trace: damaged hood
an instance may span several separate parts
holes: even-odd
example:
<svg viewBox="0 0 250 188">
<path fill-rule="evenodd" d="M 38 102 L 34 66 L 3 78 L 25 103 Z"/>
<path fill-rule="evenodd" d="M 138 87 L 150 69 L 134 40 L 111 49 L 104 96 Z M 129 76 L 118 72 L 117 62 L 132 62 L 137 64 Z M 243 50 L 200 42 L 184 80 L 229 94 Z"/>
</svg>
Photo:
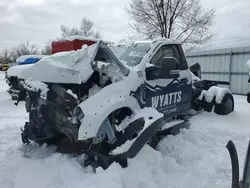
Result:
<svg viewBox="0 0 250 188">
<path fill-rule="evenodd" d="M 34 65 L 32 64 L 28 64 L 26 65 L 16 65 L 12 67 L 11 67 L 8 69 L 6 75 L 7 73 L 7 77 L 15 76 L 19 78 L 22 71 L 24 71 L 26 69 L 30 68 L 30 67 Z"/>
<path fill-rule="evenodd" d="M 75 51 L 70 51 L 57 53 L 50 56 L 42 59 L 31 67 L 26 69 L 21 73 L 20 77 L 24 79 L 32 79 L 44 82 L 51 83 L 79 84 L 83 83 L 87 81 L 94 71 L 91 64 L 94 61 L 98 60 L 103 56 L 113 61 L 110 63 L 114 63 L 118 64 L 122 71 L 125 75 L 129 73 L 129 71 L 119 60 L 109 48 L 108 46 L 101 41 L 100 41 L 90 46 L 83 45 L 82 49 Z M 101 54 L 101 57 L 97 57 L 97 54 Z"/>
</svg>

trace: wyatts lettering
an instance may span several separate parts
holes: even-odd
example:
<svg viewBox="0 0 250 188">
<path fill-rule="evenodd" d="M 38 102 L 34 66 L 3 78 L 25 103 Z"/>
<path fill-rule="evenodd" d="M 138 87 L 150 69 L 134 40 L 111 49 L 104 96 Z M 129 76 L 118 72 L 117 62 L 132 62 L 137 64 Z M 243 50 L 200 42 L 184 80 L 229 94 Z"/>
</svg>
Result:
<svg viewBox="0 0 250 188">
<path fill-rule="evenodd" d="M 157 109 L 158 108 L 164 107 L 178 103 L 181 101 L 181 97 L 182 93 L 180 90 L 179 92 L 167 93 L 169 94 L 155 96 L 151 98 L 151 101 L 152 107 Z"/>
</svg>

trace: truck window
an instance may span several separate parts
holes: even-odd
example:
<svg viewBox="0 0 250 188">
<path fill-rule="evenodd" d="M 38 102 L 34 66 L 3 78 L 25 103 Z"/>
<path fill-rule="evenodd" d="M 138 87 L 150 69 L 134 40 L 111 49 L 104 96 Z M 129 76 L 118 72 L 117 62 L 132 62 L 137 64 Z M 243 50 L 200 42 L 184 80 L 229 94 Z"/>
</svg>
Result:
<svg viewBox="0 0 250 188">
<path fill-rule="evenodd" d="M 177 62 L 181 64 L 180 62 L 181 62 L 180 54 L 177 46 L 175 45 L 165 45 L 161 47 L 154 56 L 151 60 L 150 63 L 155 65 L 156 66 L 160 67 L 161 65 L 161 63 L 162 59 L 163 59 L 167 57 L 174 57 L 177 61 Z"/>
<path fill-rule="evenodd" d="M 124 61 L 128 66 L 134 66 L 138 65 L 141 61 L 142 59 L 150 49 L 150 44 L 148 43 L 140 43 L 133 45 L 128 48 L 120 57 L 120 59 Z"/>
</svg>

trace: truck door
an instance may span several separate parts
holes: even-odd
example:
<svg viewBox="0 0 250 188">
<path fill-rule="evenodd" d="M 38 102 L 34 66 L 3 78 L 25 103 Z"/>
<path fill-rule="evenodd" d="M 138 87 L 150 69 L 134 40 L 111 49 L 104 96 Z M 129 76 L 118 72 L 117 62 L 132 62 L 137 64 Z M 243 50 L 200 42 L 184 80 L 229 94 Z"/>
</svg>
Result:
<svg viewBox="0 0 250 188">
<path fill-rule="evenodd" d="M 188 67 L 184 54 L 180 45 L 176 44 L 167 44 L 159 47 L 153 55 L 149 63 L 146 64 L 145 71 L 146 98 L 146 106 L 156 108 L 160 112 L 167 116 L 173 116 L 176 114 L 184 113 L 190 109 L 192 88 L 191 83 L 191 74 Z"/>
</svg>

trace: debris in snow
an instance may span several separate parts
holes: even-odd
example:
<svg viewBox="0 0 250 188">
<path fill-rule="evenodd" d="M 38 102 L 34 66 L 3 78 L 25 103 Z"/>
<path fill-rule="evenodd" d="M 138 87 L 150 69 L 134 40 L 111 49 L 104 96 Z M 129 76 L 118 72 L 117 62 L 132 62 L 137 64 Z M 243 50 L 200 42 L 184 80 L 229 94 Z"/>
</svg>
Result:
<svg viewBox="0 0 250 188">
<path fill-rule="evenodd" d="M 113 155 L 115 155 L 123 153 L 127 151 L 134 142 L 147 127 L 148 127 L 154 122 L 159 119 L 163 117 L 163 114 L 158 112 L 155 108 L 150 107 L 146 107 L 134 113 L 136 114 L 127 122 L 128 124 L 142 117 L 144 118 L 145 122 L 143 129 L 139 132 L 137 137 L 132 140 L 129 140 L 127 141 L 122 145 L 116 148 L 110 152 Z"/>
<path fill-rule="evenodd" d="M 222 101 L 225 95 L 225 94 L 230 93 L 232 92 L 229 89 L 225 88 L 221 88 L 216 86 L 212 86 L 209 90 L 203 90 L 198 98 L 200 100 L 202 100 L 204 96 L 207 103 L 208 101 L 208 103 L 212 102 L 212 101 L 215 96 L 215 102 L 218 104 L 220 104 Z"/>
<path fill-rule="evenodd" d="M 69 94 L 75 98 L 76 99 L 78 99 L 77 95 L 72 92 L 72 90 L 68 89 L 67 92 Z"/>
<path fill-rule="evenodd" d="M 43 83 L 39 81 L 37 81 L 30 79 L 28 79 L 22 82 L 21 83 L 25 89 L 27 89 L 33 91 L 38 91 L 36 92 L 40 91 L 41 93 L 41 98 L 46 99 L 47 97 L 47 93 L 49 89 L 48 88 L 47 84 Z"/>
</svg>

